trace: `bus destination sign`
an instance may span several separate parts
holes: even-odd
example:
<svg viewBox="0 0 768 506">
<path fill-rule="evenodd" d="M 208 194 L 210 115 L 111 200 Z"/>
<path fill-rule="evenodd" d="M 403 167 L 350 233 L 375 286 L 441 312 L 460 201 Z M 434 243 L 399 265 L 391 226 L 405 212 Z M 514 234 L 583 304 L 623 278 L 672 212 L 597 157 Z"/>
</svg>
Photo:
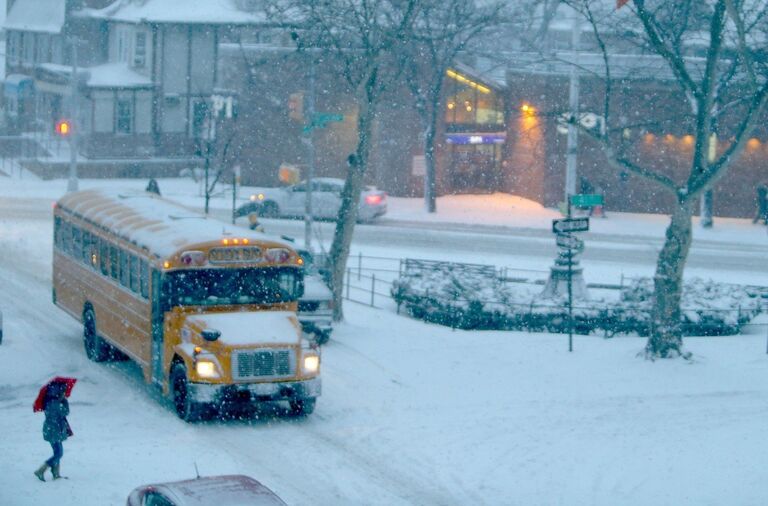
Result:
<svg viewBox="0 0 768 506">
<path fill-rule="evenodd" d="M 242 246 L 238 247 L 212 248 L 209 253 L 209 261 L 212 263 L 241 263 L 258 262 L 263 259 L 261 247 L 254 246 Z"/>
</svg>

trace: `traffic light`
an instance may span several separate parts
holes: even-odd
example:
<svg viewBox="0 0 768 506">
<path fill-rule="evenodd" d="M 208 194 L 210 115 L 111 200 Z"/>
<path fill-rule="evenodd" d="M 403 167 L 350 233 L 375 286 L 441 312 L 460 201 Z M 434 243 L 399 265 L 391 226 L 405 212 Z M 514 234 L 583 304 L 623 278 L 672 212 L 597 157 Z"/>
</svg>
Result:
<svg viewBox="0 0 768 506">
<path fill-rule="evenodd" d="M 299 93 L 293 93 L 289 95 L 288 103 L 289 117 L 293 120 L 297 122 L 303 122 L 304 118 L 303 114 L 304 112 L 304 97 L 303 93 L 297 92 Z"/>
<path fill-rule="evenodd" d="M 62 119 L 56 122 L 55 128 L 55 132 L 62 137 L 67 137 L 71 134 L 72 130 L 72 125 L 70 120 Z"/>
</svg>

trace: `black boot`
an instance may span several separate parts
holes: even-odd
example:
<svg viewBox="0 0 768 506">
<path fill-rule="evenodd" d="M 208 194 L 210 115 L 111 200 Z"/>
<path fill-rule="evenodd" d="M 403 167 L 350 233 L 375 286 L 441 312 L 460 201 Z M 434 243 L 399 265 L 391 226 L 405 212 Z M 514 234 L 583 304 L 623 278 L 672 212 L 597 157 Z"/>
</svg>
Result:
<svg viewBox="0 0 768 506">
<path fill-rule="evenodd" d="M 48 468 L 49 467 L 47 463 L 43 463 L 34 473 L 37 477 L 40 480 L 44 482 L 45 480 L 44 474 L 45 472 Z"/>
</svg>

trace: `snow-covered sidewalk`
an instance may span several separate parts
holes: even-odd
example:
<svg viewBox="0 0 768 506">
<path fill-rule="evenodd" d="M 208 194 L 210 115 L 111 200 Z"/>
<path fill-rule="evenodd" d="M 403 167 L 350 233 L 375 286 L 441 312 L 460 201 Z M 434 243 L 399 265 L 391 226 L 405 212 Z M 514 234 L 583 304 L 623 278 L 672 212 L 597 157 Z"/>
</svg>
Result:
<svg viewBox="0 0 768 506">
<path fill-rule="evenodd" d="M 551 230 L 553 219 L 563 218 L 558 210 L 547 208 L 531 200 L 509 194 L 496 193 L 479 195 L 456 195 L 439 197 L 437 201 L 437 213 L 427 213 L 422 198 L 388 197 L 388 211 L 383 220 L 393 220 L 445 224 L 483 225 L 487 226 Z M 629 213 L 615 213 L 608 209 L 607 217 L 590 219 L 590 233 L 602 235 L 648 237 L 662 239 L 669 220 L 667 215 Z M 752 224 L 751 220 L 715 217 L 715 227 L 706 230 L 698 225 L 698 218 L 694 218 L 694 240 L 747 244 L 768 245 L 768 234 L 765 226 Z M 22 195 L 27 198 L 56 199 L 66 191 L 67 180 L 42 181 L 18 175 L 12 178 L 0 178 L 0 197 L 14 197 Z M 203 207 L 202 184 L 189 178 L 158 179 L 163 195 L 190 206 Z M 148 181 L 143 179 L 87 179 L 79 181 L 80 188 L 103 187 L 121 187 L 133 189 L 144 189 Z M 210 204 L 212 208 L 227 210 L 232 206 L 231 186 L 220 185 Z M 239 194 L 240 200 L 247 198 L 247 189 L 240 189 Z"/>
</svg>

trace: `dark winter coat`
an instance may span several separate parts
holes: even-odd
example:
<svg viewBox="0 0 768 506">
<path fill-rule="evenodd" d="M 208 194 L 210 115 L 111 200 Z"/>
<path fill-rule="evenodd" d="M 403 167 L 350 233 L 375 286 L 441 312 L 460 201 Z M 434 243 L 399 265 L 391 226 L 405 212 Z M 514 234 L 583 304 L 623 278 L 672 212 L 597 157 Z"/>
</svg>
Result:
<svg viewBox="0 0 768 506">
<path fill-rule="evenodd" d="M 43 427 L 43 438 L 47 441 L 52 443 L 65 441 L 71 434 L 71 430 L 67 421 L 66 417 L 69 413 L 69 408 L 68 401 L 63 396 L 59 397 L 48 397 L 45 402 L 44 413 L 45 411 L 45 421 Z"/>
</svg>

